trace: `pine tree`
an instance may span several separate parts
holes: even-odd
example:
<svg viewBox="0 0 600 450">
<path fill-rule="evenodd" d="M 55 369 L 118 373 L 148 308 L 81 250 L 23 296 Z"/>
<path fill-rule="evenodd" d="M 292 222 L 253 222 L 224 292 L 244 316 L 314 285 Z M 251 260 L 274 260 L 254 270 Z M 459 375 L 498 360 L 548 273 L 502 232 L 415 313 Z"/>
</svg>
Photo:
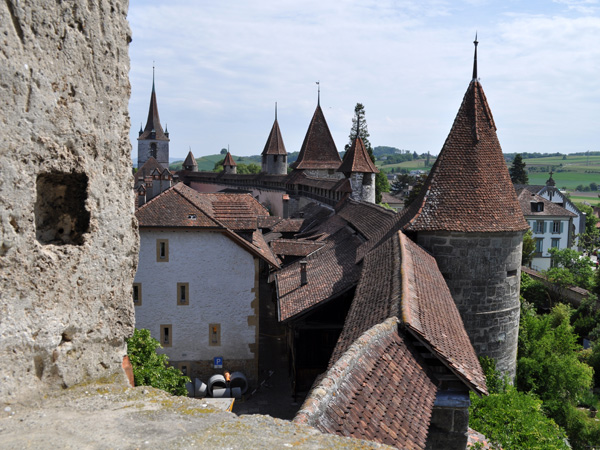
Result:
<svg viewBox="0 0 600 450">
<path fill-rule="evenodd" d="M 517 154 L 514 159 L 511 167 L 509 170 L 511 180 L 514 184 L 518 184 L 527 185 L 528 183 L 528 175 L 526 169 L 525 170 L 526 165 L 523 161 L 521 154 Z"/>
</svg>

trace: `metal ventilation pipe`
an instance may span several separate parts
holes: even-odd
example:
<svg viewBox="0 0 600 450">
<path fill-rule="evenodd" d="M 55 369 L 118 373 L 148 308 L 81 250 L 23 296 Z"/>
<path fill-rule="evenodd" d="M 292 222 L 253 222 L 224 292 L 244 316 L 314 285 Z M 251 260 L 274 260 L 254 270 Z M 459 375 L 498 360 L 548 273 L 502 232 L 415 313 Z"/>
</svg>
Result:
<svg viewBox="0 0 600 450">
<path fill-rule="evenodd" d="M 301 260 L 303 261 L 300 261 L 301 283 L 302 286 L 307 284 L 308 283 L 307 274 L 307 261 L 305 260 Z"/>
</svg>

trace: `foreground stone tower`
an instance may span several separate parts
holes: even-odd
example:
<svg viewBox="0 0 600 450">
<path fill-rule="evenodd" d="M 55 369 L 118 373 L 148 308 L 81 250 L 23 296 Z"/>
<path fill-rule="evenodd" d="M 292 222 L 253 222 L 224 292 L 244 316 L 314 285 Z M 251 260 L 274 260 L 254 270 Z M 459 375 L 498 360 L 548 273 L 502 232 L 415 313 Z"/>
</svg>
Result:
<svg viewBox="0 0 600 450">
<path fill-rule="evenodd" d="M 371 160 L 369 155 L 360 136 L 360 123 L 357 119 L 357 135 L 350 148 L 345 154 L 342 163 L 338 169 L 338 172 L 342 172 L 350 180 L 352 191 L 351 197 L 355 200 L 375 203 L 375 176 L 379 171 Z"/>
<path fill-rule="evenodd" d="M 127 1 L 93 2 L 78 0 L 62 3 L 33 0 L 24 3 L 11 0 L 0 4 L 0 29 L 3 39 L 0 73 L 0 114 L 5 140 L 0 156 L 1 177 L 0 190 L 0 402 L 25 398 L 49 387 L 64 387 L 101 377 L 122 376 L 121 364 L 126 351 L 125 338 L 132 334 L 134 322 L 131 288 L 137 262 L 138 245 L 137 226 L 131 213 L 134 203 L 131 173 L 128 108 L 130 93 L 128 47 L 131 37 L 127 19 Z"/>
<path fill-rule="evenodd" d="M 160 121 L 155 90 L 154 73 L 153 68 L 153 81 L 148 116 L 146 125 L 144 129 L 140 129 L 138 140 L 138 169 L 142 167 L 149 157 L 154 157 L 163 167 L 168 168 L 169 164 L 169 134 L 167 130 L 163 131 Z"/>
<path fill-rule="evenodd" d="M 485 355 L 495 359 L 499 370 L 511 377 L 515 375 L 520 306 L 519 297 L 522 237 L 528 227 L 521 212 L 496 133 L 496 127 L 482 87 L 477 77 L 477 40 L 475 40 L 473 76 L 451 130 L 423 188 L 421 195 L 410 208 L 415 214 L 404 229 L 415 237 L 417 242 L 433 254 L 454 298 L 472 343 L 478 355 Z"/>
<path fill-rule="evenodd" d="M 275 114 L 275 120 L 268 138 L 262 153 L 262 172 L 269 174 L 283 175 L 287 174 L 287 154 L 277 119 L 277 107 L 276 105 Z"/>
</svg>

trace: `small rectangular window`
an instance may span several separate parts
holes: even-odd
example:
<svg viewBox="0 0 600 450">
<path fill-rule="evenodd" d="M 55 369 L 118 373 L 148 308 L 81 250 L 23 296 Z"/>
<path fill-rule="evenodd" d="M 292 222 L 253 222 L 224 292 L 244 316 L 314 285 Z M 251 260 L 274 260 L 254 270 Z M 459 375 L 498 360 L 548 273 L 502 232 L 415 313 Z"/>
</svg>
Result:
<svg viewBox="0 0 600 450">
<path fill-rule="evenodd" d="M 177 304 L 180 305 L 189 305 L 189 283 L 177 283 Z"/>
<path fill-rule="evenodd" d="M 142 302 L 142 287 L 141 283 L 134 283 L 133 286 L 133 302 L 135 306 L 141 306 Z"/>
<path fill-rule="evenodd" d="M 160 239 L 156 241 L 157 262 L 168 262 L 169 260 L 169 244 L 168 240 Z"/>
<path fill-rule="evenodd" d="M 561 232 L 561 222 L 559 221 L 553 221 L 552 226 L 552 232 L 553 234 L 557 234 Z"/>
<path fill-rule="evenodd" d="M 536 224 L 536 228 L 535 232 L 543 234 L 545 231 L 545 222 L 543 221 L 537 221 Z"/>
<path fill-rule="evenodd" d="M 507 277 L 511 277 L 516 276 L 518 271 L 515 269 L 516 270 L 511 270 L 507 271 Z"/>
<path fill-rule="evenodd" d="M 221 332 L 220 324 L 209 324 L 209 346 L 220 346 L 221 344 L 221 335 L 220 330 Z"/>
<path fill-rule="evenodd" d="M 560 238 L 552 238 L 551 244 L 552 248 L 560 249 Z"/>
<path fill-rule="evenodd" d="M 535 253 L 537 254 L 541 254 L 543 251 L 543 239 L 541 238 L 537 238 L 535 241 Z"/>
<path fill-rule="evenodd" d="M 171 347 L 173 338 L 172 335 L 172 325 L 160 325 L 160 342 L 163 347 Z"/>
</svg>

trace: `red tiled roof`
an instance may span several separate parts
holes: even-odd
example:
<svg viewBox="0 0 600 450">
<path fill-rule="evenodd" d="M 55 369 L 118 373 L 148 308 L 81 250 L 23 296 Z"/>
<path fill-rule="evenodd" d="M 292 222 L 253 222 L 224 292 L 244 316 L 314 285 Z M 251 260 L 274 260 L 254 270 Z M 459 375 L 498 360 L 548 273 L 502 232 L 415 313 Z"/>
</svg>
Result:
<svg viewBox="0 0 600 450">
<path fill-rule="evenodd" d="M 340 166 L 341 160 L 320 106 L 318 104 L 310 123 L 304 140 L 297 160 L 290 167 L 297 169 L 336 169 Z"/>
<path fill-rule="evenodd" d="M 520 191 L 517 191 L 517 196 L 522 212 L 524 216 L 543 216 L 566 217 L 577 217 L 577 215 L 563 207 L 525 189 L 521 189 Z M 543 211 L 535 211 L 532 207 L 532 203 L 543 203 Z"/>
<path fill-rule="evenodd" d="M 358 172 L 365 173 L 379 173 L 379 171 L 371 160 L 362 140 L 359 136 L 357 136 L 349 150 L 345 154 L 342 163 L 338 169 L 339 172 L 350 173 Z"/>
<path fill-rule="evenodd" d="M 401 268 L 402 278 L 402 320 L 411 331 L 453 372 L 480 394 L 487 394 L 485 379 L 477 357 L 466 332 L 461 318 L 447 285 L 437 266 L 435 259 L 423 249 L 400 232 L 399 237 L 402 256 Z"/>
<path fill-rule="evenodd" d="M 182 167 L 189 166 L 197 166 L 197 162 L 194 157 L 191 150 L 190 150 L 187 156 L 182 165 Z"/>
<path fill-rule="evenodd" d="M 300 231 L 303 225 L 305 218 L 291 218 L 289 219 L 283 219 L 276 224 L 272 229 L 273 232 L 286 233 L 296 233 Z"/>
<path fill-rule="evenodd" d="M 270 242 L 271 247 L 274 253 L 278 255 L 289 256 L 306 256 L 323 247 L 324 243 L 315 241 L 290 239 L 277 239 Z"/>
<path fill-rule="evenodd" d="M 395 319 L 391 319 L 369 329 L 357 339 L 312 391 L 293 421 L 310 425 L 324 432 L 374 441 L 404 449 L 424 449 L 437 390 L 436 385 L 420 355 L 408 346 L 398 333 Z"/>
<path fill-rule="evenodd" d="M 231 152 L 227 152 L 222 165 L 225 166 L 235 166 L 237 165 L 233 159 L 230 153 Z"/>
<path fill-rule="evenodd" d="M 368 239 L 370 239 L 376 236 L 378 229 L 385 226 L 390 226 L 393 222 L 396 215 L 394 212 L 377 205 L 365 202 L 358 202 L 351 200 L 347 200 L 338 211 L 338 214 L 353 226 Z"/>
<path fill-rule="evenodd" d="M 479 81 L 473 79 L 467 90 L 451 130 L 422 190 L 424 194 L 418 200 L 418 210 L 407 226 L 407 230 L 420 231 L 495 232 L 527 230 L 528 226 L 521 214 L 514 213 L 520 210 L 496 133 L 496 127 L 484 93 Z"/>
<path fill-rule="evenodd" d="M 279 223 L 282 219 L 281 217 L 275 216 L 262 216 L 258 218 L 258 227 L 261 228 L 271 229 L 272 228 Z"/>
<path fill-rule="evenodd" d="M 157 169 L 160 174 L 165 169 L 154 157 L 150 156 L 141 168 L 139 168 L 135 175 L 136 180 L 139 182 L 143 181 L 145 176 L 150 175 Z"/>
<path fill-rule="evenodd" d="M 155 90 L 154 81 L 153 82 L 149 110 L 147 121 L 146 125 L 142 134 L 138 138 L 138 140 L 151 139 L 160 140 L 164 140 L 168 141 L 169 139 L 165 134 L 161 125 L 160 122 L 158 110 Z M 156 133 L 154 137 L 152 137 L 152 133 Z"/>
<path fill-rule="evenodd" d="M 271 130 L 263 151 L 260 155 L 287 155 L 278 123 L 277 119 L 275 119 Z"/>
<path fill-rule="evenodd" d="M 271 250 L 268 244 L 265 240 L 263 234 L 259 230 L 255 230 L 252 235 L 252 243 L 258 250 L 265 260 L 275 267 L 279 267 L 279 263 L 277 259 Z"/>
<path fill-rule="evenodd" d="M 356 285 L 361 269 L 354 263 L 356 250 L 361 241 L 346 228 L 342 228 L 327 240 L 323 247 L 306 258 L 308 283 L 301 286 L 299 262 L 295 262 L 281 269 L 277 274 L 277 284 L 279 296 L 279 321 L 285 321 L 321 303 L 340 295 Z"/>
</svg>

